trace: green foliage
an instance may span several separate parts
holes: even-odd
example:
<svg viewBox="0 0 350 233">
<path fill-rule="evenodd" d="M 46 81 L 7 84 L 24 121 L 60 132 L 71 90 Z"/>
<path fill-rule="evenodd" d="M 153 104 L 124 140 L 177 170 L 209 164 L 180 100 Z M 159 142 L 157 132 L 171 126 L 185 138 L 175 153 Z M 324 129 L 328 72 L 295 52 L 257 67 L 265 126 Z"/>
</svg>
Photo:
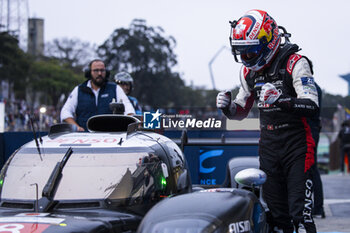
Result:
<svg viewBox="0 0 350 233">
<path fill-rule="evenodd" d="M 172 107 L 176 106 L 181 105 L 181 90 L 184 86 L 184 83 L 178 75 L 177 73 L 173 73 L 161 72 L 156 73 L 144 71 L 140 71 L 133 74 L 135 82 L 135 88 L 132 95 L 138 96 L 137 97 L 141 103 L 150 105 L 154 108 L 167 107 Z"/>
<path fill-rule="evenodd" d="M 144 20 L 136 19 L 132 21 L 129 29 L 122 28 L 116 29 L 106 41 L 98 48 L 97 52 L 114 71 L 117 72 L 124 70 L 134 73 L 141 71 L 151 73 L 169 72 L 169 69 L 177 63 L 176 56 L 173 52 L 176 42 L 173 37 L 163 37 L 163 28 L 157 27 L 155 28 L 146 26 L 146 22 Z"/>
<path fill-rule="evenodd" d="M 178 73 L 171 70 L 177 63 L 177 58 L 173 51 L 176 45 L 176 41 L 173 37 L 164 35 L 164 31 L 159 27 L 149 27 L 144 20 L 134 19 L 129 28 L 122 28 L 116 29 L 106 41 L 98 48 L 97 52 L 114 74 L 121 71 L 126 71 L 130 73 L 134 79 L 134 89 L 132 93 L 144 106 L 147 105 L 154 109 L 161 108 L 199 108 L 208 107 L 215 108 L 216 95 L 218 91 L 214 90 L 207 90 L 203 88 L 195 88 L 186 86 Z"/>
<path fill-rule="evenodd" d="M 60 65 L 58 61 L 52 60 L 41 60 L 37 61 L 33 61 L 30 72 L 29 77 L 31 81 L 31 86 L 34 92 L 42 92 L 44 97 L 42 100 L 44 104 L 57 106 L 59 99 L 62 94 L 68 95 L 72 91 L 72 87 L 84 81 L 84 78 L 80 75 L 75 73 L 68 67 L 64 67 Z"/>
<path fill-rule="evenodd" d="M 0 81 L 7 81 L 10 85 L 16 87 L 15 94 L 20 97 L 25 97 L 25 89 L 27 82 L 26 77 L 30 62 L 27 55 L 19 48 L 17 39 L 10 35 L 6 32 L 1 32 L 0 35 Z"/>
<path fill-rule="evenodd" d="M 134 19 L 128 29 L 122 28 L 116 29 L 112 34 L 98 49 L 99 56 L 103 58 L 109 68 L 115 73 L 122 71 L 127 71 L 133 76 L 135 84 L 135 89 L 132 95 L 136 96 L 143 105 L 148 105 L 154 108 L 163 107 L 173 107 L 183 104 L 183 90 L 187 88 L 177 72 L 172 72 L 172 67 L 177 64 L 176 56 L 173 51 L 176 44 L 175 38 L 169 37 L 164 37 L 163 30 L 159 27 L 154 28 L 146 26 L 145 20 Z"/>
<path fill-rule="evenodd" d="M 62 38 L 60 39 L 55 39 L 45 44 L 45 54 L 47 57 L 54 58 L 61 64 L 66 64 L 72 68 L 76 68 L 80 69 L 90 62 L 90 61 L 96 57 L 95 53 L 96 49 L 94 45 L 90 45 L 90 43 L 82 41 L 76 38 L 72 39 L 66 38 Z"/>
</svg>

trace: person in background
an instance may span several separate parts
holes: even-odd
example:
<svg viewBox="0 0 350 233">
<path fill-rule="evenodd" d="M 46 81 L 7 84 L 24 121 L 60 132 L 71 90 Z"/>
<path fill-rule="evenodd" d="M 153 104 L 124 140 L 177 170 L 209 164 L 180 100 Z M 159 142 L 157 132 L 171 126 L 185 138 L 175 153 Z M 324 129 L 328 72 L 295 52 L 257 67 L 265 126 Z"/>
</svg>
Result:
<svg viewBox="0 0 350 233">
<path fill-rule="evenodd" d="M 321 178 L 317 164 L 317 150 L 320 134 L 321 128 L 322 128 L 320 116 L 320 111 L 319 113 L 312 117 L 308 119 L 308 122 L 311 128 L 311 130 L 312 136 L 315 142 L 315 152 L 314 156 L 315 162 L 313 166 L 312 167 L 313 174 L 314 190 L 314 206 L 313 211 L 312 213 L 314 218 L 325 218 L 324 206 L 324 201 L 323 186 Z M 318 84 L 316 82 L 315 85 L 317 90 L 319 105 L 319 109 L 321 109 L 322 101 L 322 91 Z"/>
<path fill-rule="evenodd" d="M 345 119 L 341 125 L 341 128 L 339 133 L 338 136 L 340 140 L 340 154 L 341 152 L 340 161 L 340 167 L 341 171 L 343 174 L 350 170 L 350 163 L 347 164 L 346 169 L 345 166 L 345 161 L 346 157 L 345 157 L 346 155 L 349 162 L 350 160 L 350 119 Z M 345 171 L 344 169 L 345 167 Z"/>
<path fill-rule="evenodd" d="M 95 115 L 104 114 L 112 114 L 112 110 L 109 108 L 109 104 L 114 100 L 124 103 L 125 109 L 124 115 L 134 115 L 135 112 L 130 101 L 119 86 L 112 82 L 108 82 L 109 72 L 106 68 L 104 62 L 98 58 L 89 62 L 88 68 L 85 72 L 86 81 L 75 87 L 69 96 L 62 109 L 60 115 L 61 121 L 72 124 L 77 126 L 77 131 L 86 131 L 87 129 L 86 123 L 89 118 Z"/>
<path fill-rule="evenodd" d="M 230 45 L 236 62 L 243 63 L 240 74 L 241 85 L 236 98 L 232 101 L 230 91 L 223 91 L 217 94 L 216 105 L 230 119 L 242 120 L 247 117 L 255 101 L 259 109 L 260 127 L 259 154 L 260 167 L 267 175 L 267 179 L 263 186 L 263 197 L 267 204 L 269 210 L 267 219 L 272 232 L 304 232 L 313 233 L 317 232 L 312 215 L 312 193 L 313 189 L 312 168 L 314 161 L 315 142 L 312 137 L 310 127 L 307 122 L 307 118 L 317 115 L 319 111 L 318 96 L 313 76 L 312 65 L 308 58 L 297 53 L 300 49 L 298 45 L 289 43 L 289 35 L 283 27 L 279 27 L 276 22 L 267 12 L 260 10 L 250 10 L 244 16 L 231 22 Z"/>
<path fill-rule="evenodd" d="M 118 72 L 114 77 L 115 81 L 124 91 L 124 92 L 128 97 L 134 108 L 136 115 L 142 115 L 142 108 L 138 101 L 135 97 L 130 96 L 134 86 L 134 82 L 133 79 L 129 73 L 125 72 Z"/>
</svg>

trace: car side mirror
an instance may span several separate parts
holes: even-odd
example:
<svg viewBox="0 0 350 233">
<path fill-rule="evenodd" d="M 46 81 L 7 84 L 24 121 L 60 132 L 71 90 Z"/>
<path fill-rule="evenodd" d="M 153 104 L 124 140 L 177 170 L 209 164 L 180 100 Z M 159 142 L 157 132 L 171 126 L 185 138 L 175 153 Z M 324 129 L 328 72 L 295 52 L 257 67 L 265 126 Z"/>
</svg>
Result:
<svg viewBox="0 0 350 233">
<path fill-rule="evenodd" d="M 188 180 L 187 176 L 188 176 L 187 170 L 184 170 L 180 176 L 178 177 L 177 182 L 177 191 L 180 193 L 186 193 L 188 188 Z"/>
<path fill-rule="evenodd" d="M 260 186 L 265 183 L 267 177 L 265 172 L 259 169 L 255 168 L 248 168 L 238 172 L 235 176 L 235 181 L 240 184 L 246 186 L 252 187 L 253 186 Z"/>
</svg>

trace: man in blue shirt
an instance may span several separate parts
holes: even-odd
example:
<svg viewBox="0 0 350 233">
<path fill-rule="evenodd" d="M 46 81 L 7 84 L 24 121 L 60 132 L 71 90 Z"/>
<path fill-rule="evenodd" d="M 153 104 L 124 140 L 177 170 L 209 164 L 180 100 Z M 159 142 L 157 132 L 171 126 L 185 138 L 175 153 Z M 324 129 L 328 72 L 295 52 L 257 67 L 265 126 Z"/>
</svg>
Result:
<svg viewBox="0 0 350 233">
<path fill-rule="evenodd" d="M 109 107 L 109 103 L 113 101 L 113 99 L 124 104 L 125 108 L 124 115 L 134 115 L 135 113 L 130 101 L 119 86 L 112 82 L 108 82 L 109 71 L 107 70 L 103 61 L 99 59 L 92 60 L 85 72 L 85 76 L 88 80 L 75 87 L 69 96 L 61 111 L 61 120 L 63 121 L 77 126 L 77 131 L 83 131 L 87 130 L 86 124 L 88 119 L 94 115 L 105 114 L 112 114 L 112 111 Z"/>
</svg>

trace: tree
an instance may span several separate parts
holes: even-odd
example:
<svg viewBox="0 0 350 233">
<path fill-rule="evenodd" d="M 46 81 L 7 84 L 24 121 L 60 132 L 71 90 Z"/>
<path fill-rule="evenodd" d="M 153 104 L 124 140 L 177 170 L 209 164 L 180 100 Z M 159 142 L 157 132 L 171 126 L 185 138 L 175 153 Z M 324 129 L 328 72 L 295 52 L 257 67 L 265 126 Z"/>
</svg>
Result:
<svg viewBox="0 0 350 233">
<path fill-rule="evenodd" d="M 71 92 L 73 87 L 79 83 L 83 82 L 84 78 L 80 75 L 73 72 L 69 67 L 60 65 L 58 61 L 52 60 L 40 60 L 33 62 L 30 72 L 31 87 L 34 94 L 40 92 L 43 97 L 40 102 L 49 105 L 57 106 L 60 98 L 63 93 L 66 97 Z M 32 98 L 35 99 L 35 97 Z"/>
<path fill-rule="evenodd" d="M 96 46 L 92 45 L 88 42 L 84 42 L 76 38 L 74 39 L 64 38 L 60 39 L 55 39 L 51 42 L 46 43 L 45 48 L 45 56 L 55 58 L 62 63 L 68 65 L 72 67 L 76 67 L 81 68 L 87 65 L 90 60 L 94 59 L 96 55 L 95 50 L 96 52 Z"/>
<path fill-rule="evenodd" d="M 98 54 L 106 60 L 104 61 L 116 71 L 126 70 L 132 73 L 140 72 L 141 70 L 156 73 L 163 71 L 168 71 L 177 63 L 176 56 L 173 52 L 176 42 L 173 37 L 163 37 L 163 29 L 159 27 L 154 28 L 146 26 L 146 22 L 140 19 L 136 19 L 132 21 L 129 29 L 122 28 L 116 29 L 108 39 L 98 49 Z"/>
<path fill-rule="evenodd" d="M 159 27 L 154 28 L 146 26 L 145 20 L 136 19 L 131 22 L 130 28 L 120 28 L 115 30 L 111 35 L 97 50 L 98 55 L 103 58 L 109 68 L 115 73 L 122 71 L 126 71 L 132 74 L 135 84 L 135 89 L 133 93 L 144 105 L 149 105 L 155 108 L 162 107 L 171 107 L 177 105 L 181 105 L 183 100 L 181 92 L 185 87 L 184 83 L 179 74 L 171 70 L 177 63 L 176 56 L 173 51 L 177 41 L 172 37 L 165 37 L 163 29 Z"/>
<path fill-rule="evenodd" d="M 30 60 L 28 56 L 19 48 L 18 41 L 17 39 L 6 32 L 1 32 L 0 35 L 0 80 L 8 82 L 10 87 L 13 87 L 16 95 L 20 97 L 24 97 L 25 95 L 26 86 L 27 82 L 26 78 L 28 73 L 27 72 L 30 64 Z"/>
</svg>

